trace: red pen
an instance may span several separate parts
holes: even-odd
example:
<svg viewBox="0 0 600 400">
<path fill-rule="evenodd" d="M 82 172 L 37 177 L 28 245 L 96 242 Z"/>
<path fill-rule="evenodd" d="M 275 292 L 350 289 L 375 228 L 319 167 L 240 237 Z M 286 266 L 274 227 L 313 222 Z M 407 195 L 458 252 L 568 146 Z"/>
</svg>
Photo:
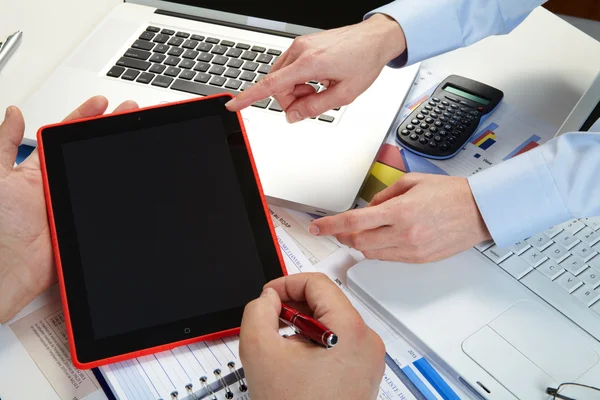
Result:
<svg viewBox="0 0 600 400">
<path fill-rule="evenodd" d="M 288 324 L 300 334 L 317 344 L 325 347 L 330 348 L 336 345 L 338 341 L 338 337 L 329 329 L 315 319 L 303 314 L 296 310 L 282 303 L 282 307 L 280 315 L 280 319 Z"/>
</svg>

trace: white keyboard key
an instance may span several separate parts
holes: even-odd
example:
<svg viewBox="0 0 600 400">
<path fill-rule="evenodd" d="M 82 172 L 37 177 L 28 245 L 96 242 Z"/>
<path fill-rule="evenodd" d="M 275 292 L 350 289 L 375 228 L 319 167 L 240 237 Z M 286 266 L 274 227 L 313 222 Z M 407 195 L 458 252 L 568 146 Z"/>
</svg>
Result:
<svg viewBox="0 0 600 400">
<path fill-rule="evenodd" d="M 597 270 L 600 271 L 600 255 L 595 256 L 595 257 L 588 261 L 588 265 Z"/>
<path fill-rule="evenodd" d="M 590 247 L 582 243 L 581 243 L 576 246 L 570 250 L 572 254 L 576 255 L 581 258 L 585 263 L 599 253 L 598 252 Z"/>
<path fill-rule="evenodd" d="M 560 264 L 561 267 L 564 268 L 572 274 L 576 276 L 578 275 L 588 267 L 579 257 L 573 255 L 562 262 Z"/>
<path fill-rule="evenodd" d="M 534 248 L 531 248 L 528 250 L 520 256 L 519 257 L 526 261 L 529 264 L 534 268 L 535 268 L 543 262 L 549 258 Z"/>
<path fill-rule="evenodd" d="M 568 292 L 571 293 L 583 284 L 583 282 L 569 272 L 565 272 L 554 281 L 557 284 Z"/>
<path fill-rule="evenodd" d="M 600 297 L 600 290 L 595 290 L 588 286 L 584 284 L 579 287 L 576 291 L 571 294 L 579 300 L 588 307 L 595 303 Z"/>
<path fill-rule="evenodd" d="M 543 253 L 551 259 L 559 263 L 567 257 L 569 256 L 569 252 L 564 248 L 556 244 L 552 244 L 552 245 L 543 251 Z"/>
<path fill-rule="evenodd" d="M 512 253 L 509 249 L 505 248 L 500 248 L 495 245 L 493 245 L 493 246 L 484 252 L 484 254 L 494 262 L 497 264 L 499 264 L 503 261 L 507 259 Z"/>
<path fill-rule="evenodd" d="M 600 241 L 600 233 L 599 233 L 587 226 L 586 227 L 576 234 L 575 236 L 584 243 L 589 246 L 593 246 L 595 244 L 599 241 Z"/>
<path fill-rule="evenodd" d="M 500 267 L 517 279 L 520 279 L 528 273 L 533 270 L 533 267 L 526 262 L 520 258 L 516 256 L 512 256 L 500 264 L 499 263 Z"/>
<path fill-rule="evenodd" d="M 553 238 L 563 230 L 560 226 L 554 226 L 544 232 L 548 237 Z"/>
<path fill-rule="evenodd" d="M 549 246 L 553 243 L 551 239 L 543 233 L 539 233 L 539 234 L 534 235 L 528 239 L 527 240 L 528 243 L 533 246 L 539 250 L 543 250 Z"/>
<path fill-rule="evenodd" d="M 599 230 L 600 228 L 600 217 L 590 217 L 586 218 L 582 218 L 582 222 L 592 229 L 597 230 Z"/>
<path fill-rule="evenodd" d="M 595 311 L 599 316 L 600 314 L 600 301 L 598 301 L 590 307 L 591 309 L 591 310 Z"/>
<path fill-rule="evenodd" d="M 582 280 L 585 284 L 593 288 L 596 288 L 600 283 L 600 272 L 593 268 L 588 268 L 580 274 L 577 275 L 578 278 Z"/>
<path fill-rule="evenodd" d="M 517 255 L 521 255 L 523 252 L 531 247 L 526 241 L 519 241 L 512 245 L 508 246 L 508 247 L 511 251 Z"/>
<path fill-rule="evenodd" d="M 541 264 L 536 269 L 542 273 L 551 280 L 555 280 L 559 276 L 565 271 L 562 267 L 558 266 L 554 261 L 548 260 Z"/>
<path fill-rule="evenodd" d="M 493 240 L 488 240 L 475 245 L 474 247 L 481 252 L 483 252 L 489 248 L 494 244 Z"/>
<path fill-rule="evenodd" d="M 568 231 L 567 230 L 563 230 L 563 231 L 553 238 L 554 241 L 562 246 L 567 249 L 569 249 L 576 245 L 580 241 Z"/>
<path fill-rule="evenodd" d="M 580 231 L 585 225 L 577 219 L 574 219 L 561 224 L 561 226 L 564 230 L 568 231 L 573 235 Z"/>
</svg>

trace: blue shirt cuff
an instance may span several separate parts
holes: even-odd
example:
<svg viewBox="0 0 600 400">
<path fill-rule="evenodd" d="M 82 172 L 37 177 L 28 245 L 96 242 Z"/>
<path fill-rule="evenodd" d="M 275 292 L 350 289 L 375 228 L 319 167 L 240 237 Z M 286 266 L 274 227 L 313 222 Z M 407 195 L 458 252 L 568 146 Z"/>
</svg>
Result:
<svg viewBox="0 0 600 400">
<path fill-rule="evenodd" d="M 500 247 L 504 247 L 570 219 L 570 214 L 543 156 L 542 148 L 539 147 L 493 167 L 472 175 L 468 179 L 473 195 L 488 229 L 496 245 Z"/>
<path fill-rule="evenodd" d="M 365 15 L 365 19 L 377 13 L 386 15 L 396 20 L 403 30 L 407 45 L 407 51 L 387 64 L 389 67 L 396 68 L 411 65 L 443 53 L 453 50 L 462 46 L 462 34 L 459 20 L 457 16 L 448 13 L 452 8 L 443 5 L 450 0 L 437 0 L 441 3 L 432 7 L 431 3 L 420 0 L 398 0 L 374 10 Z M 432 35 L 432 29 L 435 29 L 435 35 Z"/>
</svg>

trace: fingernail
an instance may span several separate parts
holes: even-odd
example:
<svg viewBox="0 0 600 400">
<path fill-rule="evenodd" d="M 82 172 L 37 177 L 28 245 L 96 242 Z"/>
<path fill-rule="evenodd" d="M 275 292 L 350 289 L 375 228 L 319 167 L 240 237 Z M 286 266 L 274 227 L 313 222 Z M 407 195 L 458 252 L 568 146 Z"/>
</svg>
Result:
<svg viewBox="0 0 600 400">
<path fill-rule="evenodd" d="M 286 116 L 288 123 L 295 123 L 302 120 L 302 118 L 298 112 L 299 111 L 291 111 L 286 114 Z"/>
<path fill-rule="evenodd" d="M 8 106 L 10 107 L 7 107 L 5 114 L 5 118 L 7 118 L 12 114 L 13 110 L 13 106 Z"/>
<path fill-rule="evenodd" d="M 268 296 L 271 292 L 274 289 L 270 288 L 267 288 L 263 289 L 263 290 L 260 296 L 261 297 Z"/>
<path fill-rule="evenodd" d="M 310 235 L 311 234 L 316 236 L 319 235 L 320 231 L 319 227 L 314 225 L 311 225 L 309 228 Z"/>
<path fill-rule="evenodd" d="M 226 107 L 229 108 L 234 107 L 236 103 L 236 99 L 234 99 L 236 98 L 232 99 L 225 104 Z"/>
</svg>

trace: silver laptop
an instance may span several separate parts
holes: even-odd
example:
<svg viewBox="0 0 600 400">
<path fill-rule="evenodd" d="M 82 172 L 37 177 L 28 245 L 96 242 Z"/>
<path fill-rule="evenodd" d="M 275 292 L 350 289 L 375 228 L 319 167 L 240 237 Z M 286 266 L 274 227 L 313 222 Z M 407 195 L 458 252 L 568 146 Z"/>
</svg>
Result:
<svg viewBox="0 0 600 400">
<path fill-rule="evenodd" d="M 101 94 L 108 98 L 112 108 L 129 98 L 144 106 L 224 92 L 238 93 L 264 77 L 280 54 L 288 48 L 296 36 L 359 22 L 367 12 L 388 2 L 384 0 L 348 3 L 341 7 L 335 2 L 304 2 L 301 8 L 293 11 L 272 1 L 133 0 L 116 6 L 54 72 L 40 89 L 22 105 L 27 128 L 24 144 L 35 145 L 35 131 L 42 125 L 59 121 L 78 105 L 91 96 Z M 259 102 L 242 113 L 261 180 L 270 203 L 322 215 L 341 212 L 351 208 L 384 139 L 415 78 L 418 69 L 417 65 L 402 69 L 385 68 L 374 84 L 351 104 L 290 126 L 277 102 L 271 99 Z M 362 62 L 355 54 L 349 54 L 349 62 Z M 319 82 L 309 82 L 318 90 L 325 90 Z"/>
<path fill-rule="evenodd" d="M 351 289 L 396 328 L 462 385 L 477 399 L 515 399 L 532 400 L 553 398 L 545 393 L 547 387 L 557 388 L 560 383 L 573 382 L 600 387 L 600 216 L 568 221 L 507 248 L 500 248 L 489 242 L 440 262 L 418 265 L 365 260 L 348 271 L 348 283 Z M 565 122 L 569 131 L 587 130 L 600 116 L 600 75 Z M 600 399 L 600 392 L 570 384 L 560 393 L 572 399 L 585 400 Z"/>
</svg>

